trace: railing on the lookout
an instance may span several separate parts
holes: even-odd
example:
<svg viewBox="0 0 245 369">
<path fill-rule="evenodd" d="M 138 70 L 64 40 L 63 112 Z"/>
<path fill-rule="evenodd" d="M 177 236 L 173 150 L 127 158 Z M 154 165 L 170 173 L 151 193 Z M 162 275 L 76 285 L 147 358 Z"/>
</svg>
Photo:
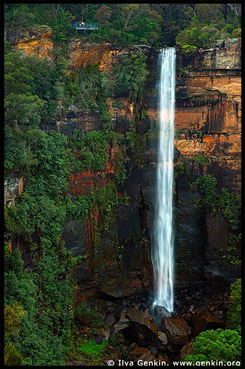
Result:
<svg viewBox="0 0 245 369">
<path fill-rule="evenodd" d="M 99 26 L 97 23 L 93 22 L 74 22 L 71 24 L 72 28 L 73 28 L 77 30 L 88 31 L 98 30 Z"/>
</svg>

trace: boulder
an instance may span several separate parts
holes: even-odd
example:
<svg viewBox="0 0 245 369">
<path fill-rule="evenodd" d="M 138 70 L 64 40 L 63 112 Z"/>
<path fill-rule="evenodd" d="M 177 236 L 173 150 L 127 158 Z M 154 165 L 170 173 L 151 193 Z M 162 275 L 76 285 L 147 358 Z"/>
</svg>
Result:
<svg viewBox="0 0 245 369">
<path fill-rule="evenodd" d="M 109 355 L 113 353 L 114 353 L 115 349 L 113 346 L 109 345 L 107 345 L 105 350 L 108 355 L 109 353 Z"/>
<path fill-rule="evenodd" d="M 203 307 L 197 312 L 193 315 L 192 320 L 194 329 L 193 331 L 193 335 L 196 336 L 200 334 L 203 331 L 207 330 L 220 328 L 224 328 L 224 325 L 219 318 L 218 318 L 207 309 L 208 308 Z"/>
<path fill-rule="evenodd" d="M 104 337 L 104 340 L 107 341 L 109 340 L 110 336 L 110 329 L 106 329 L 108 330 L 105 330 L 102 332 Z"/>
<path fill-rule="evenodd" d="M 189 343 L 182 347 L 182 348 L 179 354 L 179 360 L 182 361 L 183 361 L 186 356 L 193 353 L 194 351 L 192 346 L 192 342 Z"/>
<path fill-rule="evenodd" d="M 144 347 L 138 347 L 136 348 L 132 351 L 130 353 L 130 357 L 131 355 L 138 356 L 145 354 L 149 354 L 151 353 L 150 350 Z"/>
<path fill-rule="evenodd" d="M 190 328 L 184 319 L 176 317 L 171 317 L 167 318 L 163 318 L 162 321 L 162 327 L 163 329 L 166 333 L 170 342 L 171 343 L 175 345 L 184 345 L 189 342 L 189 337 L 187 336 L 191 334 L 191 332 Z"/>
<path fill-rule="evenodd" d="M 79 366 L 79 367 L 83 366 L 87 366 L 88 365 L 85 361 L 75 360 L 77 361 L 73 361 L 71 364 L 71 366 Z"/>
<path fill-rule="evenodd" d="M 126 315 L 132 323 L 133 322 L 138 323 L 142 325 L 147 327 L 150 330 L 156 335 L 157 335 L 158 329 L 151 316 L 145 312 L 144 312 L 141 310 L 137 310 L 132 308 L 128 308 L 126 312 Z"/>
<path fill-rule="evenodd" d="M 78 314 L 76 318 L 82 326 L 90 327 L 97 319 L 94 315 L 87 313 L 81 313 L 83 314 Z"/>
<path fill-rule="evenodd" d="M 96 334 L 95 338 L 95 342 L 97 345 L 101 345 L 103 341 L 103 335 L 104 337 L 103 333 L 100 333 Z"/>
<path fill-rule="evenodd" d="M 165 307 L 161 306 L 155 306 L 155 307 L 152 312 L 152 316 L 154 320 L 154 321 L 159 328 L 161 325 L 162 319 L 165 317 L 171 317 L 171 313 L 169 313 L 169 312 Z"/>
<path fill-rule="evenodd" d="M 168 343 L 168 339 L 166 333 L 162 332 L 159 331 L 158 334 L 158 338 L 161 342 L 161 344 L 166 345 Z"/>
<path fill-rule="evenodd" d="M 104 327 L 111 327 L 115 322 L 115 318 L 113 314 L 111 314 L 107 316 L 104 323 Z"/>
<path fill-rule="evenodd" d="M 129 325 L 127 323 L 123 324 L 116 323 L 112 328 L 113 335 L 117 334 L 118 332 L 126 328 L 128 328 Z"/>
<path fill-rule="evenodd" d="M 129 322 L 129 318 L 128 320 L 127 315 L 126 308 L 122 310 L 118 323 L 119 324 L 126 324 L 124 323 L 128 324 Z"/>
<path fill-rule="evenodd" d="M 137 343 L 140 346 L 155 346 L 157 341 L 158 335 L 157 337 L 158 330 L 151 316 L 141 310 L 137 310 L 132 308 L 128 308 L 126 312 L 126 316 L 128 317 L 130 323 L 129 328 L 125 330 L 125 334 L 133 341 Z"/>
</svg>

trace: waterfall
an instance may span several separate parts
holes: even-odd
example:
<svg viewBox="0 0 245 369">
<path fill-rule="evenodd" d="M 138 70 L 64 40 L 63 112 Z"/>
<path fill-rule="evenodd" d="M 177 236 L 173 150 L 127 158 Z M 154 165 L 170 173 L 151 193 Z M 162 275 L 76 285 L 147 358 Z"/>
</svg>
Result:
<svg viewBox="0 0 245 369">
<path fill-rule="evenodd" d="M 173 217 L 173 166 L 174 144 L 174 121 L 175 99 L 175 48 L 167 48 L 160 51 L 160 63 L 161 67 L 159 89 L 159 107 L 160 111 L 159 124 L 159 130 L 158 151 L 156 177 L 156 190 L 154 211 L 152 241 L 152 260 L 154 272 L 154 301 L 153 306 L 164 306 L 169 312 L 173 312 L 174 298 L 174 277 L 173 273 L 174 263 Z"/>
</svg>

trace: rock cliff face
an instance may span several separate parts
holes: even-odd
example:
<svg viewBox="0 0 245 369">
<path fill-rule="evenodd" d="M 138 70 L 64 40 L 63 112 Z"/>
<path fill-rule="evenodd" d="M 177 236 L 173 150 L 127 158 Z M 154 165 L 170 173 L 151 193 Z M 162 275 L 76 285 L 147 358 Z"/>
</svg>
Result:
<svg viewBox="0 0 245 369">
<path fill-rule="evenodd" d="M 201 154 L 207 162 L 203 166 L 193 163 L 188 173 L 180 174 L 176 173 L 175 239 L 176 289 L 204 284 L 211 292 L 227 281 L 231 281 L 237 274 L 239 268 L 225 265 L 219 253 L 222 248 L 227 249 L 228 245 L 229 223 L 220 215 L 213 215 L 209 214 L 207 218 L 200 217 L 194 203 L 201 195 L 190 190 L 190 184 L 203 174 L 211 174 L 217 178 L 217 192 L 223 187 L 236 192 L 241 180 L 241 79 L 240 74 L 241 62 L 240 58 L 241 50 L 240 40 L 229 40 L 212 49 L 206 50 L 201 50 L 193 56 L 187 56 L 177 52 L 177 72 L 175 118 L 175 150 L 179 154 L 175 156 L 175 166 Z M 158 119 L 157 96 L 149 96 L 145 101 L 148 116 L 154 119 Z M 149 172 L 147 177 L 151 178 Z"/>
<path fill-rule="evenodd" d="M 194 162 L 189 173 L 175 173 L 176 181 L 175 189 L 176 193 L 174 213 L 175 223 L 175 280 L 176 290 L 213 286 L 214 290 L 236 279 L 239 274 L 239 268 L 226 266 L 218 254 L 219 249 L 228 247 L 229 225 L 224 218 L 211 215 L 201 217 L 194 203 L 202 195 L 191 191 L 190 184 L 203 174 L 213 174 L 217 179 L 219 192 L 223 186 L 236 192 L 240 183 L 241 157 L 241 41 L 236 39 L 217 44 L 214 48 L 200 51 L 193 55 L 185 55 L 177 50 L 176 102 L 175 125 L 175 166 L 199 154 L 206 158 L 206 164 L 202 166 Z M 149 47 L 139 46 L 146 55 L 149 74 L 145 95 L 140 106 L 146 113 L 146 117 L 138 120 L 136 129 L 139 137 L 151 132 L 151 139 L 146 140 L 141 149 L 140 165 L 132 168 L 123 186 L 119 186 L 118 193 L 126 192 L 130 199 L 130 205 L 121 205 L 117 210 L 116 216 L 110 223 L 109 230 L 102 232 L 99 246 L 94 247 L 95 232 L 94 225 L 98 219 L 98 214 L 90 213 L 88 220 L 83 224 L 79 221 L 66 222 L 63 235 L 67 246 L 75 254 L 91 255 L 74 272 L 75 279 L 88 283 L 91 293 L 98 293 L 117 298 L 152 291 L 152 267 L 150 255 L 150 236 L 152 201 L 154 197 L 154 181 L 156 161 L 156 134 L 152 133 L 152 120 L 157 121 L 159 116 L 157 91 L 158 65 L 158 50 Z M 130 51 L 112 47 L 108 44 L 100 45 L 86 45 L 80 40 L 75 40 L 69 45 L 70 69 L 72 70 L 94 64 L 99 64 L 99 70 L 107 71 L 120 59 L 121 55 Z M 100 112 L 90 111 L 77 111 L 73 109 L 64 117 L 57 119 L 56 130 L 68 135 L 76 128 L 81 131 L 101 130 Z M 90 187 L 98 188 L 104 186 L 113 172 L 113 155 L 108 155 L 108 166 L 106 174 L 84 172 L 70 178 L 70 193 L 75 196 L 79 194 L 88 194 Z M 52 57 L 53 43 L 47 39 L 51 34 L 46 31 L 37 35 L 8 36 L 9 41 L 28 54 L 36 54 L 43 57 Z M 125 97 L 116 99 L 123 108 L 113 108 L 113 98 L 107 100 L 109 110 L 113 115 L 116 132 L 126 133 L 130 130 L 128 121 L 134 117 L 135 105 Z"/>
<path fill-rule="evenodd" d="M 52 34 L 52 29 L 49 27 L 44 25 L 37 28 L 31 28 L 30 30 L 23 32 L 11 31 L 6 33 L 6 39 L 10 44 L 15 46 L 15 48 L 24 52 L 29 55 L 38 55 L 39 57 L 50 58 L 52 57 L 52 52 L 54 48 L 54 45 L 50 38 L 51 38 Z"/>
</svg>

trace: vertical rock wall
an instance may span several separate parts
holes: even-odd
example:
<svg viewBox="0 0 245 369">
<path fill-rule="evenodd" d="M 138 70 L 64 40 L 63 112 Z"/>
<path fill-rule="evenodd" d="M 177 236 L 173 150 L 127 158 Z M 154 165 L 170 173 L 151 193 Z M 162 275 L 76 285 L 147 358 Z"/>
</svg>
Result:
<svg viewBox="0 0 245 369">
<path fill-rule="evenodd" d="M 234 39 L 217 44 L 213 49 L 199 50 L 195 55 L 185 55 L 177 50 L 177 74 L 175 128 L 175 166 L 200 153 L 208 160 L 204 167 L 194 163 L 189 173 L 176 173 L 174 223 L 175 221 L 175 271 L 176 289 L 204 287 L 217 276 L 226 281 L 233 281 L 239 273 L 239 268 L 225 268 L 216 252 L 227 243 L 229 226 L 225 220 L 214 216 L 201 217 L 194 203 L 201 195 L 190 190 L 190 186 L 200 175 L 209 173 L 215 176 L 218 182 L 218 192 L 223 186 L 236 192 L 240 182 L 241 158 L 241 45 L 240 40 Z M 139 162 L 129 168 L 126 182 L 118 187 L 118 194 L 126 193 L 130 198 L 130 205 L 120 205 L 106 232 L 102 232 L 99 245 L 94 249 L 95 225 L 100 214 L 90 214 L 89 219 L 82 223 L 78 221 L 67 222 L 64 226 L 63 236 L 67 246 L 75 254 L 89 255 L 75 272 L 75 278 L 80 281 L 88 281 L 95 291 L 114 297 L 128 296 L 152 290 L 152 270 L 150 249 L 151 212 L 155 189 L 154 183 L 156 162 L 157 122 L 159 116 L 157 90 L 158 68 L 158 50 L 147 47 L 135 47 L 141 49 L 147 56 L 147 67 L 149 71 L 145 95 L 139 106 L 139 111 L 145 111 L 144 118 L 138 120 L 136 131 L 142 139 Z M 120 50 L 108 44 L 102 45 L 83 45 L 81 40 L 74 40 L 70 46 L 70 70 L 98 63 L 100 70 L 106 71 L 119 61 L 122 55 L 134 50 Z M 82 131 L 97 130 L 103 129 L 99 112 L 91 111 L 78 111 L 74 106 L 66 117 L 57 117 L 56 130 L 69 136 L 75 128 Z M 88 194 L 90 187 L 99 188 L 107 183 L 113 175 L 113 155 L 108 156 L 108 164 L 110 168 L 105 174 L 86 172 L 70 177 L 70 192 L 73 196 Z M 49 51 L 54 47 L 48 41 L 49 35 L 46 31 L 36 35 L 9 35 L 8 39 L 20 49 L 27 53 L 53 58 Z M 129 123 L 134 117 L 136 106 L 125 97 L 107 99 L 108 109 L 112 113 L 116 131 L 125 134 L 130 131 Z M 128 149 L 127 155 L 132 159 L 134 153 Z M 118 108 L 114 108 L 113 104 L 118 99 Z M 151 139 L 144 140 L 147 134 Z"/>
</svg>

